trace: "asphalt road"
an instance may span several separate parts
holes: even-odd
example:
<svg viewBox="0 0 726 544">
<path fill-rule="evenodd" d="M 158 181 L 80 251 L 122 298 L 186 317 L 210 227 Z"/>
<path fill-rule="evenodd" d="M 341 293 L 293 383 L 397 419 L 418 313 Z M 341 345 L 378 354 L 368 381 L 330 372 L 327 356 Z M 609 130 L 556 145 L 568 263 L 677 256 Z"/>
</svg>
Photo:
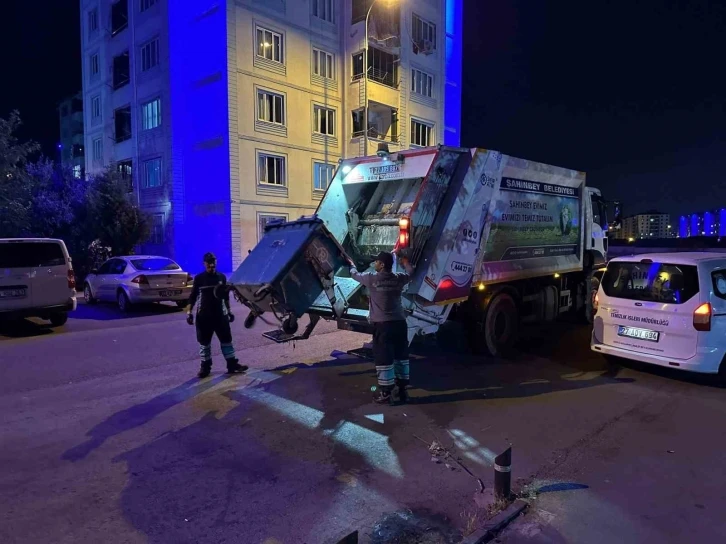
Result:
<svg viewBox="0 0 726 544">
<path fill-rule="evenodd" d="M 491 488 L 493 456 L 512 444 L 515 488 L 531 500 L 530 512 L 499 536 L 503 542 L 715 542 L 726 532 L 722 511 L 726 504 L 724 456 L 726 393 L 709 382 L 670 371 L 638 367 L 610 368 L 588 351 L 588 329 L 568 323 L 527 333 L 514 360 L 487 360 L 437 352 L 429 346 L 419 346 L 412 362 L 413 402 L 405 407 L 378 407 L 369 402 L 374 377 L 370 363 L 342 354 L 367 339 L 323 323 L 309 341 L 277 346 L 260 336 L 269 327 L 262 323 L 248 331 L 242 327 L 243 310 L 233 326 L 239 357 L 252 368 L 247 375 L 225 377 L 218 347 L 213 377 L 203 381 L 195 380 L 197 348 L 193 332 L 177 309 L 158 308 L 122 317 L 112 307 L 81 307 L 64 328 L 53 330 L 32 321 L 14 327 L 0 326 L 0 468 L 0 542 L 161 542 L 326 543 L 360 529 L 362 542 L 454 542 L 484 519 L 476 477 Z M 434 440 L 459 458 L 465 468 L 449 458 L 437 463 L 428 448 Z"/>
</svg>

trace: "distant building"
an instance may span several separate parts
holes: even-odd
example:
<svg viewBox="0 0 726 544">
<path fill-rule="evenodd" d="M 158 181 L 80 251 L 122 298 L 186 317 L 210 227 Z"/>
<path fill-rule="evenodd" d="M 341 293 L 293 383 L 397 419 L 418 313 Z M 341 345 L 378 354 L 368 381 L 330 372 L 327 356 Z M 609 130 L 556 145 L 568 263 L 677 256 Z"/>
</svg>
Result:
<svg viewBox="0 0 726 544">
<path fill-rule="evenodd" d="M 622 222 L 622 228 L 616 233 L 616 238 L 629 240 L 632 241 L 642 239 L 659 239 L 675 237 L 675 230 L 671 222 L 670 215 L 654 210 L 649 210 L 647 212 L 624 218 Z"/>
<path fill-rule="evenodd" d="M 153 217 L 152 238 L 142 251 L 166 254 L 191 270 L 198 270 L 203 253 L 215 251 L 221 271 L 233 270 L 257 243 L 267 222 L 313 214 L 341 158 L 375 154 L 379 142 L 388 143 L 391 151 L 442 144 L 458 146 L 461 120 L 462 0 L 237 0 L 80 0 L 83 60 L 83 84 L 87 133 L 87 167 L 90 173 L 112 165 L 129 178 L 132 198 Z"/>
<path fill-rule="evenodd" d="M 708 211 L 686 215 L 682 215 L 679 220 L 678 236 L 682 238 L 698 236 L 708 236 L 721 237 L 726 236 L 726 207 L 721 209 Z"/>
<path fill-rule="evenodd" d="M 60 139 L 58 145 L 59 157 L 62 165 L 73 169 L 74 175 L 80 179 L 85 171 L 83 103 L 82 92 L 79 93 L 61 102 L 58 107 L 60 123 Z"/>
</svg>

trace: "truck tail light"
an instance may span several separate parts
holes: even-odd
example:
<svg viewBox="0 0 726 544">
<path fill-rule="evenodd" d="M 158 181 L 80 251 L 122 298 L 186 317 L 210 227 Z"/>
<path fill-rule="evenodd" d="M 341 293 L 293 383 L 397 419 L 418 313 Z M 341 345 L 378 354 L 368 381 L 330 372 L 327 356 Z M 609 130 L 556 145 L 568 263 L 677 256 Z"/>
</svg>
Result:
<svg viewBox="0 0 726 544">
<path fill-rule="evenodd" d="M 74 272 L 72 268 L 69 268 L 67 272 L 67 280 L 68 288 L 73 289 L 77 288 L 76 287 L 76 281 Z"/>
<path fill-rule="evenodd" d="M 711 326 L 712 308 L 710 303 L 703 303 L 694 311 L 693 318 L 693 325 L 696 330 L 706 332 L 711 330 Z"/>
<path fill-rule="evenodd" d="M 410 237 L 410 233 L 409 229 L 410 225 L 410 220 L 406 217 L 402 217 L 399 221 L 399 235 L 397 245 L 396 243 L 397 248 L 405 248 L 409 246 Z"/>
<path fill-rule="evenodd" d="M 144 275 L 139 275 L 132 279 L 131 282 L 140 286 L 144 285 L 148 286 L 149 284 L 147 277 Z"/>
</svg>

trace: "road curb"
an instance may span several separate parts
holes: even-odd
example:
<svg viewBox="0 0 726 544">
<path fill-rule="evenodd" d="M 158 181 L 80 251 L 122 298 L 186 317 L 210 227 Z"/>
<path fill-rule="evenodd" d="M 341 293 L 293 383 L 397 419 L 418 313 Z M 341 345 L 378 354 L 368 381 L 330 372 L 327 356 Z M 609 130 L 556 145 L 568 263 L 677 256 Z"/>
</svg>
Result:
<svg viewBox="0 0 726 544">
<path fill-rule="evenodd" d="M 523 500 L 519 499 L 511 504 L 501 512 L 486 522 L 483 528 L 473 533 L 464 539 L 460 544 L 482 544 L 488 542 L 492 539 L 528 507 L 528 503 Z"/>
</svg>

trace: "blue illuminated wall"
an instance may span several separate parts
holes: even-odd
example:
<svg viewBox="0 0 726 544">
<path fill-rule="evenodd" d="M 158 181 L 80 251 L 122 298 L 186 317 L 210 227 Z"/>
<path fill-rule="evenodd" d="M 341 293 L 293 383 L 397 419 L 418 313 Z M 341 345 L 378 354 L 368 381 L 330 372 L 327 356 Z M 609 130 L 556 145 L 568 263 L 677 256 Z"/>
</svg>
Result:
<svg viewBox="0 0 726 544">
<path fill-rule="evenodd" d="M 684 238 L 688 237 L 689 235 L 689 231 L 688 218 L 685 216 L 681 216 L 679 220 L 679 237 Z"/>
<path fill-rule="evenodd" d="M 726 209 L 722 208 L 719 212 L 718 235 L 719 236 L 726 236 Z"/>
<path fill-rule="evenodd" d="M 690 217 L 690 235 L 693 236 L 699 236 L 700 234 L 699 223 L 699 218 L 698 214 L 692 214 Z"/>
<path fill-rule="evenodd" d="M 183 267 L 193 273 L 201 271 L 203 254 L 211 250 L 217 255 L 219 271 L 232 272 L 232 253 L 228 70 L 228 32 L 226 3 L 220 3 L 215 0 L 176 0 L 169 3 L 168 21 L 169 25 L 169 63 L 172 154 L 171 171 L 174 256 Z"/>
<path fill-rule="evenodd" d="M 462 69 L 463 47 L 463 0 L 446 0 L 446 47 L 444 125 L 444 145 L 459 146 L 460 142 L 462 106 Z"/>
</svg>

